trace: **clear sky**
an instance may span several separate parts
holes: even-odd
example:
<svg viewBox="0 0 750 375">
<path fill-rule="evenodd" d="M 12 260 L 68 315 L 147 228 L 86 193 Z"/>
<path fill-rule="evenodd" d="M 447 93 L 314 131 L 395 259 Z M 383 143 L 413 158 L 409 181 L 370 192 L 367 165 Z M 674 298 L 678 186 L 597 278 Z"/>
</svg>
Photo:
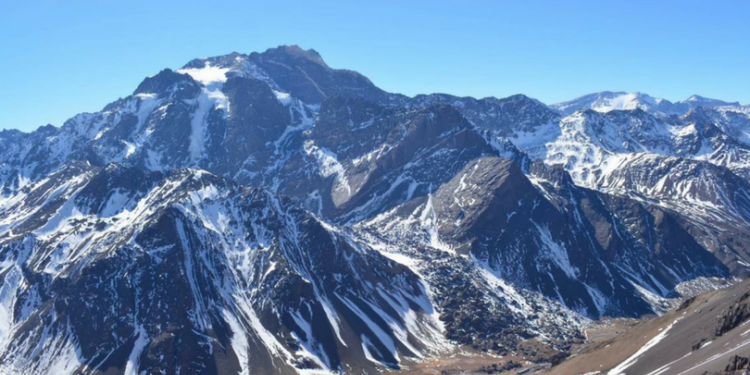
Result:
<svg viewBox="0 0 750 375">
<path fill-rule="evenodd" d="M 436 1 L 391 0 L 369 1 L 195 1 L 129 0 L 125 1 L 53 0 L 16 1 L 2 0 L 0 4 L 0 128 L 32 129 L 48 123 L 58 126 L 77 113 L 100 110 L 105 104 L 130 94 L 143 79 L 165 67 L 178 68 L 193 58 L 224 54 L 234 51 L 246 53 L 292 43 L 317 50 L 332 67 L 358 70 L 384 90 L 408 94 L 439 92 L 480 97 L 523 93 L 550 104 L 601 90 L 639 91 L 676 101 L 693 94 L 750 104 L 750 1 L 666 1 L 573 1 Z"/>
</svg>

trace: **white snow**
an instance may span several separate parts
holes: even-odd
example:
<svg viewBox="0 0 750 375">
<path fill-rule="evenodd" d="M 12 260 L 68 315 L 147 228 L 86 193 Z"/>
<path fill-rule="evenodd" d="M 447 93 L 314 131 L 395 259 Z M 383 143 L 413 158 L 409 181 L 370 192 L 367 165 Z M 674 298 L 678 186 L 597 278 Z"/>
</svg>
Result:
<svg viewBox="0 0 750 375">
<path fill-rule="evenodd" d="M 292 101 L 292 99 L 289 93 L 280 92 L 280 91 L 273 90 L 273 92 L 280 103 L 284 105 L 289 105 Z"/>
<path fill-rule="evenodd" d="M 138 370 L 140 361 L 140 356 L 143 350 L 148 342 L 148 338 L 144 329 L 142 326 L 139 326 L 136 332 L 137 336 L 127 362 L 126 367 L 124 371 L 124 375 L 137 375 L 139 374 Z"/>
<path fill-rule="evenodd" d="M 201 93 L 196 100 L 197 106 L 191 121 L 191 130 L 189 150 L 192 162 L 198 161 L 204 154 L 206 140 L 207 118 L 211 111 L 215 109 L 223 109 L 226 115 L 229 110 L 229 104 L 227 98 L 220 90 L 220 86 L 210 86 L 212 87 L 203 88 Z"/>
<path fill-rule="evenodd" d="M 187 74 L 197 81 L 207 86 L 213 84 L 226 82 L 227 79 L 226 74 L 231 68 L 224 68 L 212 66 L 208 60 L 203 68 L 190 68 L 177 70 L 178 73 Z"/>
<path fill-rule="evenodd" d="M 177 72 L 188 74 L 203 85 L 201 92 L 195 102 L 196 108 L 191 123 L 191 127 L 190 144 L 189 149 L 192 161 L 196 162 L 202 157 L 205 146 L 205 140 L 207 124 L 207 118 L 212 110 L 223 110 L 224 115 L 228 116 L 230 112 L 230 104 L 225 94 L 221 91 L 223 84 L 227 80 L 226 73 L 232 69 L 212 66 L 210 62 L 206 61 L 203 68 L 190 68 L 178 70 Z"/>
</svg>

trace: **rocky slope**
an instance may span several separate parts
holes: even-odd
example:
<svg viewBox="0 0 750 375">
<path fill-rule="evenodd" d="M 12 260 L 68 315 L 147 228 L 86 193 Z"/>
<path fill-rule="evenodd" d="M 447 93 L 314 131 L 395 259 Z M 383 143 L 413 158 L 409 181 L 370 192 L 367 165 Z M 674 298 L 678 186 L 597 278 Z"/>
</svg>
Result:
<svg viewBox="0 0 750 375">
<path fill-rule="evenodd" d="M 611 339 L 600 340 L 562 364 L 544 373 L 556 374 L 662 374 L 666 375 L 689 374 L 741 374 L 748 366 L 748 345 L 750 341 L 748 334 L 748 280 L 724 289 L 704 294 L 687 300 L 676 310 L 659 318 L 646 320 L 631 327 L 626 332 Z"/>
</svg>

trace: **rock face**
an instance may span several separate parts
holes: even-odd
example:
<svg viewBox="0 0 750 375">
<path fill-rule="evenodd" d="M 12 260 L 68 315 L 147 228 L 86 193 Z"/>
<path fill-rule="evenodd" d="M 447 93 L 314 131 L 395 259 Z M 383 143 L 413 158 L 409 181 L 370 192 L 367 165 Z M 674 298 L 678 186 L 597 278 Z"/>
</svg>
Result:
<svg viewBox="0 0 750 375">
<path fill-rule="evenodd" d="M 734 371 L 747 370 L 750 363 L 750 359 L 747 357 L 737 356 L 733 356 L 725 368 L 726 372 Z"/>
<path fill-rule="evenodd" d="M 287 46 L 247 55 L 237 53 L 192 61 L 177 71 L 166 69 L 144 80 L 131 95 L 107 105 L 101 112 L 77 115 L 58 128 L 48 125 L 30 133 L 0 131 L 0 372 L 49 374 L 216 373 L 372 373 L 468 347 L 497 354 L 516 354 L 538 362 L 558 362 L 582 337 L 581 326 L 602 316 L 631 317 L 662 312 L 678 303 L 679 296 L 712 287 L 707 278 L 747 275 L 750 258 L 750 172 L 750 113 L 745 106 L 699 98 L 670 105 L 643 97 L 629 111 L 586 104 L 549 107 L 527 96 L 477 99 L 438 94 L 410 98 L 381 90 L 359 73 L 330 68 L 316 51 Z"/>
<path fill-rule="evenodd" d="M 716 336 L 720 336 L 729 331 L 735 328 L 745 321 L 750 317 L 750 292 L 746 292 L 731 305 L 721 313 L 715 333 Z"/>
</svg>

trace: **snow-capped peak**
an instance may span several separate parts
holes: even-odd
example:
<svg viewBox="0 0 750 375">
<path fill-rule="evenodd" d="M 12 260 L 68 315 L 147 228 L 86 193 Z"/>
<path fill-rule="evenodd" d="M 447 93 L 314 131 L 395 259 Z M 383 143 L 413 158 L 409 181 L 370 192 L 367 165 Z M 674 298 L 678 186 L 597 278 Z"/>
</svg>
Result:
<svg viewBox="0 0 750 375">
<path fill-rule="evenodd" d="M 730 102 L 694 95 L 682 100 L 673 103 L 665 99 L 653 97 L 647 94 L 639 92 L 616 92 L 604 91 L 585 95 L 572 100 L 551 105 L 551 107 L 566 115 L 582 109 L 590 109 L 599 112 L 608 112 L 614 110 L 629 110 L 640 109 L 656 116 L 683 115 L 693 108 L 700 107 L 710 108 L 725 107 L 739 108 L 740 104 L 736 102 Z"/>
<path fill-rule="evenodd" d="M 685 104 L 694 107 L 700 106 L 703 107 L 736 106 L 740 106 L 739 102 L 727 102 L 722 100 L 710 98 L 705 97 L 697 95 L 693 95 L 685 99 L 674 104 Z"/>
<path fill-rule="evenodd" d="M 567 115 L 581 109 L 591 109 L 598 112 L 608 112 L 614 110 L 626 110 L 641 109 L 648 112 L 664 112 L 673 104 L 663 98 L 656 98 L 644 93 L 636 92 L 615 92 L 605 91 L 586 95 L 569 101 L 551 105 L 551 107 Z"/>
</svg>

